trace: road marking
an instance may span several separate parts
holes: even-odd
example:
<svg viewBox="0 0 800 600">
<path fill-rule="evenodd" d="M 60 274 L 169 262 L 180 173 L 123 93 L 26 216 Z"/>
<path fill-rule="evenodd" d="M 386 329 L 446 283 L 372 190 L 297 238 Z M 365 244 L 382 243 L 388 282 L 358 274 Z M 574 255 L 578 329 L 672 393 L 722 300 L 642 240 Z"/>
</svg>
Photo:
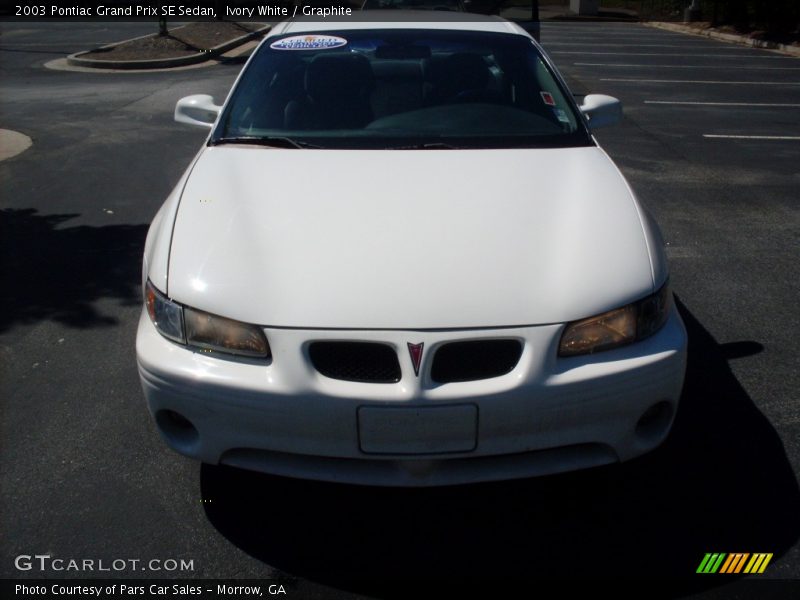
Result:
<svg viewBox="0 0 800 600">
<path fill-rule="evenodd" d="M 703 134 L 703 138 L 724 139 L 743 139 L 748 140 L 791 141 L 800 141 L 800 136 L 771 136 L 761 135 L 763 136 L 755 135 L 731 135 L 709 134 Z"/>
<path fill-rule="evenodd" d="M 14 49 L 20 47 L 48 47 L 58 45 L 53 43 L 7 43 L 0 46 L 0 50 L 5 50 Z M 72 45 L 74 44 L 68 44 L 64 44 L 60 44 L 63 46 Z M 87 44 L 85 45 L 89 46 L 92 44 Z"/>
<path fill-rule="evenodd" d="M 655 38 L 661 38 L 656 41 L 684 41 L 686 38 L 681 37 L 680 34 L 657 36 L 649 36 L 635 33 L 607 35 L 586 33 L 587 32 L 557 32 L 559 33 L 547 35 L 547 39 L 555 38 L 558 39 L 562 33 L 569 34 L 563 36 L 563 39 L 568 39 L 576 35 L 580 35 L 582 39 L 593 38 L 597 38 L 597 43 L 604 43 L 611 38 L 615 39 L 619 38 L 623 41 L 632 41 L 636 39 L 655 41 Z M 697 40 L 690 40 L 696 43 Z"/>
<path fill-rule="evenodd" d="M 662 65 L 612 63 L 600 63 L 574 62 L 573 64 L 577 66 L 611 67 L 632 68 L 692 68 L 715 69 L 764 70 L 790 70 L 799 71 L 800 67 L 769 67 L 753 66 L 731 65 Z"/>
<path fill-rule="evenodd" d="M 673 105 L 710 106 L 730 106 L 753 107 L 767 107 L 790 108 L 800 108 L 800 103 L 795 104 L 789 103 L 758 103 L 736 102 L 708 102 L 686 101 L 649 101 L 645 100 L 645 104 Z"/>
<path fill-rule="evenodd" d="M 725 81 L 703 80 L 673 80 L 651 79 L 615 78 L 601 78 L 600 81 L 624 82 L 647 83 L 670 83 L 707 84 L 746 85 L 754 85 L 773 86 L 777 85 L 796 86 L 800 85 L 800 82 L 761 82 L 739 81 Z"/>
<path fill-rule="evenodd" d="M 649 37 L 666 36 L 681 36 L 685 34 L 667 30 L 640 28 L 635 30 L 627 27 L 623 28 L 615 28 L 610 25 L 604 25 L 602 30 L 594 28 L 584 27 L 573 28 L 568 26 L 561 26 L 551 27 L 556 24 L 553 22 L 542 23 L 541 30 L 556 34 L 567 33 L 578 33 L 586 35 L 605 36 L 645 36 Z"/>
<path fill-rule="evenodd" d="M 32 143 L 31 138 L 21 133 L 12 130 L 0 129 L 0 162 L 17 155 L 31 147 Z"/>
<path fill-rule="evenodd" d="M 632 47 L 639 48 L 648 47 L 679 48 L 690 49 L 688 48 L 699 49 L 708 49 L 709 45 L 704 44 L 700 45 L 672 44 L 648 44 L 626 43 L 604 43 L 605 46 L 622 47 Z M 590 42 L 586 43 L 580 42 L 549 42 L 545 39 L 543 43 L 545 47 L 553 45 L 584 46 L 591 46 L 596 47 L 599 43 Z M 753 48 L 741 47 L 719 47 L 715 50 L 734 51 L 745 51 L 750 50 Z"/>
<path fill-rule="evenodd" d="M 642 56 L 675 57 L 698 58 L 698 54 L 666 53 L 641 53 L 619 52 L 598 52 L 553 50 L 550 54 L 568 54 L 589 55 L 620 56 Z M 701 58 L 721 58 L 741 60 L 742 59 L 780 59 L 797 60 L 797 58 L 790 56 L 768 55 L 735 56 L 728 54 L 703 54 Z"/>
</svg>

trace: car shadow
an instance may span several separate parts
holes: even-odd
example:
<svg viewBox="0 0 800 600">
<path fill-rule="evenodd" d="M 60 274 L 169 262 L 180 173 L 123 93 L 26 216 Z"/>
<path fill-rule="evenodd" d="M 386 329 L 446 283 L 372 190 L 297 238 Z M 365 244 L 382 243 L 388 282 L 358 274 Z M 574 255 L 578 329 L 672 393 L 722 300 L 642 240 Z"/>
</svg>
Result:
<svg viewBox="0 0 800 600">
<path fill-rule="evenodd" d="M 116 319 L 101 313 L 92 303 L 102 298 L 114 298 L 127 305 L 140 303 L 141 258 L 148 225 L 66 226 L 66 222 L 80 215 L 74 214 L 39 215 L 35 209 L 2 209 L 0 213 L 0 268 L 3 284 L 0 294 L 0 333 L 15 326 L 50 319 L 69 326 L 82 328 L 115 325 Z"/>
<path fill-rule="evenodd" d="M 499 483 L 427 489 L 388 489 L 319 483 L 256 474 L 230 468 L 202 465 L 200 483 L 206 516 L 222 535 L 254 557 L 286 573 L 347 590 L 383 597 L 403 596 L 416 579 L 447 580 L 449 593 L 483 578 L 491 580 L 554 578 L 581 580 L 600 578 L 668 578 L 670 585 L 648 588 L 645 597 L 674 597 L 731 582 L 733 576 L 694 574 L 706 552 L 773 552 L 776 560 L 797 540 L 800 533 L 800 490 L 778 435 L 735 378 L 726 360 L 759 352 L 762 346 L 754 341 L 720 346 L 687 309 L 678 303 L 689 334 L 688 366 L 682 400 L 671 435 L 658 450 L 628 463 L 562 475 Z"/>
</svg>

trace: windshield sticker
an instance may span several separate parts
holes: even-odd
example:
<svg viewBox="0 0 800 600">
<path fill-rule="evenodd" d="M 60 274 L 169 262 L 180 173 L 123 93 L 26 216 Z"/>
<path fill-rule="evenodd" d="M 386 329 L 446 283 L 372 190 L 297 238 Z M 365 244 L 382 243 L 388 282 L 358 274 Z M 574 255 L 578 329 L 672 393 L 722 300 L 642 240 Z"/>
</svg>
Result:
<svg viewBox="0 0 800 600">
<path fill-rule="evenodd" d="M 549 106 L 554 106 L 557 104 L 556 103 L 553 97 L 549 92 L 543 91 L 540 94 L 544 103 Z"/>
<path fill-rule="evenodd" d="M 559 122 L 566 123 L 570 123 L 570 121 L 565 111 L 561 109 L 553 109 L 554 112 Z"/>
<path fill-rule="evenodd" d="M 290 36 L 274 42 L 270 46 L 271 49 L 282 50 L 323 50 L 337 48 L 344 46 L 349 42 L 345 39 L 337 36 L 315 35 Z"/>
</svg>

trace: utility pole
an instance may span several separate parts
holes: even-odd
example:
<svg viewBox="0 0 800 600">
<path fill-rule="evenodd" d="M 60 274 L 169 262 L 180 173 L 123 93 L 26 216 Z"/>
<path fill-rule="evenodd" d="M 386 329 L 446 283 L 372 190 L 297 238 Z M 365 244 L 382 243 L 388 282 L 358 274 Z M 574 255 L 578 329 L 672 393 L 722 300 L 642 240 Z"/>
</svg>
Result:
<svg viewBox="0 0 800 600">
<path fill-rule="evenodd" d="M 692 0 L 690 6 L 684 10 L 684 22 L 693 22 L 701 20 L 702 13 L 699 0 Z"/>
</svg>

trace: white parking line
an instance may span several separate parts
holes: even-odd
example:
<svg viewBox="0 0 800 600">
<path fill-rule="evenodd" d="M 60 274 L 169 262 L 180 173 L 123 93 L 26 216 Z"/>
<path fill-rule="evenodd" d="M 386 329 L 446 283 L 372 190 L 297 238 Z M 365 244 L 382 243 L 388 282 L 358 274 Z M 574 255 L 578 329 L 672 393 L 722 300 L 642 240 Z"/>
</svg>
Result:
<svg viewBox="0 0 800 600">
<path fill-rule="evenodd" d="M 753 66 L 731 65 L 688 65 L 634 64 L 612 63 L 602 63 L 574 62 L 573 64 L 577 66 L 609 67 L 628 68 L 680 68 L 689 69 L 693 68 L 710 69 L 719 70 L 717 69 L 758 70 L 779 70 L 800 71 L 800 67 L 769 67 Z"/>
<path fill-rule="evenodd" d="M 59 45 L 63 46 L 67 45 L 72 46 L 73 44 L 64 43 L 58 44 L 50 42 L 44 43 L 16 43 L 12 41 L 8 43 L 5 39 L 1 49 L 6 50 L 10 49 L 14 49 L 22 47 L 51 47 Z M 98 46 L 102 44 L 88 44 L 87 42 L 86 46 Z"/>
<path fill-rule="evenodd" d="M 698 58 L 698 54 L 666 53 L 642 53 L 620 52 L 599 52 L 554 50 L 549 54 L 566 54 L 589 55 L 620 56 L 644 56 L 675 57 Z M 724 54 L 725 55 L 715 54 L 703 54 L 701 58 L 722 58 L 739 60 L 746 59 L 778 59 L 799 60 L 791 56 L 767 55 L 754 55 L 748 56 Z"/>
<path fill-rule="evenodd" d="M 603 43 L 604 46 L 613 47 L 656 48 L 654 47 L 665 48 L 702 49 L 709 49 L 709 44 L 649 44 L 626 43 Z M 542 43 L 545 47 L 554 45 L 565 46 L 589 46 L 596 47 L 599 42 L 550 42 L 546 40 Z M 745 51 L 752 50 L 752 48 L 734 46 L 732 47 L 716 47 L 715 50 L 728 51 Z"/>
<path fill-rule="evenodd" d="M 553 34 L 563 34 L 567 33 L 574 34 L 589 35 L 609 37 L 624 36 L 645 36 L 649 37 L 662 36 L 683 36 L 684 34 L 667 30 L 651 29 L 652 34 L 648 34 L 648 29 L 644 28 L 630 29 L 632 28 L 614 28 L 610 26 L 605 26 L 601 29 L 593 28 L 584 28 L 580 27 L 574 28 L 558 26 L 552 28 L 553 22 L 542 23 L 541 30 Z"/>
<path fill-rule="evenodd" d="M 687 40 L 679 34 L 656 36 L 651 36 L 639 34 L 613 34 L 612 36 L 593 34 L 589 34 L 581 32 L 570 33 L 570 32 L 559 32 L 556 34 L 549 34 L 546 39 L 569 39 L 579 35 L 582 41 L 592 41 L 591 38 L 595 38 L 599 44 L 607 42 L 609 38 L 618 39 L 622 41 L 629 41 L 639 39 L 653 41 L 657 38 L 664 41 L 673 41 L 677 42 Z M 560 35 L 566 33 L 569 35 Z"/>
<path fill-rule="evenodd" d="M 747 135 L 730 135 L 708 134 L 703 134 L 703 138 L 726 139 L 736 139 L 757 140 L 780 141 L 800 141 L 800 136 L 769 136 Z"/>
<path fill-rule="evenodd" d="M 644 104 L 673 105 L 702 106 L 724 106 L 747 107 L 759 107 L 782 108 L 800 108 L 800 103 L 795 104 L 791 103 L 758 103 L 736 102 L 709 102 L 687 101 L 659 101 L 645 100 Z"/>
<path fill-rule="evenodd" d="M 646 83 L 665 83 L 712 84 L 739 85 L 786 86 L 799 86 L 800 82 L 764 82 L 742 81 L 725 81 L 703 80 L 675 80 L 653 79 L 619 78 L 601 78 L 600 81 L 623 82 Z"/>
</svg>

